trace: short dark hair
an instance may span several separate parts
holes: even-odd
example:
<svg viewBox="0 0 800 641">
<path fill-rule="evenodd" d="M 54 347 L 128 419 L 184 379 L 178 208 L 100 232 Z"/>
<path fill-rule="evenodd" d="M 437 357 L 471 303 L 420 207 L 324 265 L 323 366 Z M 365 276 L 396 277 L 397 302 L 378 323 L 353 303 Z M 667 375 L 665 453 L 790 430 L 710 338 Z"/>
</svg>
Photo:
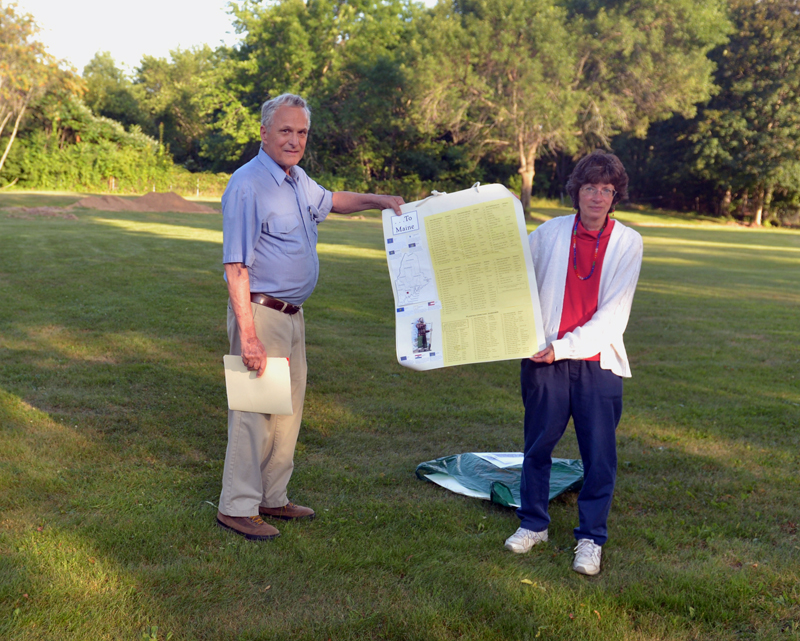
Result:
<svg viewBox="0 0 800 641">
<path fill-rule="evenodd" d="M 578 209 L 579 201 L 579 191 L 582 186 L 588 184 L 613 184 L 616 193 L 612 203 L 612 207 L 628 196 L 628 176 L 623 165 L 616 155 L 600 150 L 595 150 L 581 159 L 569 177 L 566 187 L 567 191 L 571 198 L 574 208 Z"/>
</svg>

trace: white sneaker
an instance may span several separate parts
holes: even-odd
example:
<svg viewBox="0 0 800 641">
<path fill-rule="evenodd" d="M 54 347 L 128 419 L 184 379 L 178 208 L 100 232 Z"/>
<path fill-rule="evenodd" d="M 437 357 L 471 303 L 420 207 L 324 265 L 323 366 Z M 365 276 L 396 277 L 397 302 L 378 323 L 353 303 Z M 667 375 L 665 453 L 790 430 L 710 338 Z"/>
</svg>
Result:
<svg viewBox="0 0 800 641">
<path fill-rule="evenodd" d="M 575 556 L 572 569 L 577 572 L 585 575 L 594 576 L 600 572 L 602 547 L 596 544 L 591 539 L 579 539 L 575 550 Z"/>
<path fill-rule="evenodd" d="M 516 532 L 505 541 L 505 548 L 517 554 L 527 553 L 533 546 L 541 542 L 545 542 L 549 539 L 547 530 L 536 532 L 520 527 Z"/>
</svg>

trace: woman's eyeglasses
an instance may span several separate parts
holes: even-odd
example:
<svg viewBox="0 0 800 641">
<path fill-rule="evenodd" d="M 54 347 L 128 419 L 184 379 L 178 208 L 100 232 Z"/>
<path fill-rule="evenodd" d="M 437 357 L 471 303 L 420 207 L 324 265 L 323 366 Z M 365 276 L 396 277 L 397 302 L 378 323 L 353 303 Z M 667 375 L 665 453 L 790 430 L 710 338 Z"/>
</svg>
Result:
<svg viewBox="0 0 800 641">
<path fill-rule="evenodd" d="M 595 187 L 590 185 L 585 185 L 580 188 L 580 192 L 581 192 L 590 197 L 593 197 L 599 192 L 602 197 L 606 199 L 612 199 L 617 193 L 614 189 L 604 188 L 599 190 Z"/>
</svg>

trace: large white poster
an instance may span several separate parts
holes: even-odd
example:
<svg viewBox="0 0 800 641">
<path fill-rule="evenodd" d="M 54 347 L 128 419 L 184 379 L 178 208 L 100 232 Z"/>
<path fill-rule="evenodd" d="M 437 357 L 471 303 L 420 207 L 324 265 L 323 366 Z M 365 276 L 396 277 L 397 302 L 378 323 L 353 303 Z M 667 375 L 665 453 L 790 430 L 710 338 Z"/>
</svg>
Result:
<svg viewBox="0 0 800 641">
<path fill-rule="evenodd" d="M 502 185 L 485 185 L 450 194 L 440 194 L 402 206 L 403 215 L 398 216 L 391 210 L 383 211 L 383 226 L 389 271 L 395 300 L 397 358 L 402 365 L 420 370 L 471 363 L 524 358 L 544 348 L 540 307 L 522 207 L 518 200 Z"/>
</svg>

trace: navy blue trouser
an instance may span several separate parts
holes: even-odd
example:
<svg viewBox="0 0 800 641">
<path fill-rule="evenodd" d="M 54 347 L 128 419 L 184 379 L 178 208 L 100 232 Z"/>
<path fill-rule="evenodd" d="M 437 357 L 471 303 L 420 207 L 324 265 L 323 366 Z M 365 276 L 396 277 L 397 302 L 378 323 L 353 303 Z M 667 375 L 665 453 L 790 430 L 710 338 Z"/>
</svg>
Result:
<svg viewBox="0 0 800 641">
<path fill-rule="evenodd" d="M 524 430 L 524 456 L 521 484 L 521 506 L 517 511 L 522 527 L 534 531 L 546 530 L 550 521 L 548 510 L 551 455 L 572 416 L 584 469 L 584 483 L 578 497 L 579 525 L 574 531 L 575 539 L 587 538 L 602 546 L 607 541 L 607 521 L 615 485 L 617 461 L 615 432 L 622 413 L 622 378 L 610 371 L 602 369 L 598 361 L 564 360 L 548 365 L 524 360 L 521 367 L 521 391 L 525 407 Z"/>
</svg>

